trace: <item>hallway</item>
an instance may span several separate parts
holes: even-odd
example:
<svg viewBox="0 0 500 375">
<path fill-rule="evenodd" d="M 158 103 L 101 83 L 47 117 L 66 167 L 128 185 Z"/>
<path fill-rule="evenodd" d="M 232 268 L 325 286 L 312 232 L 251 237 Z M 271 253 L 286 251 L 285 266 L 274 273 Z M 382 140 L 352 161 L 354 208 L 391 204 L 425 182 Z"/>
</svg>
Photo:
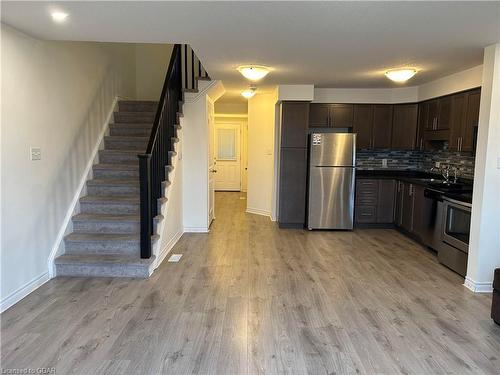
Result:
<svg viewBox="0 0 500 375">
<path fill-rule="evenodd" d="M 490 318 L 491 295 L 475 295 L 462 286 L 463 279 L 436 262 L 435 256 L 394 230 L 366 230 L 350 232 L 310 232 L 303 230 L 280 230 L 266 217 L 244 213 L 246 201 L 239 198 L 241 193 L 216 193 L 216 217 L 209 234 L 185 234 L 172 252 L 184 254 L 179 264 L 164 262 L 148 280 L 63 278 L 53 279 L 3 314 L 1 324 L 2 368 L 24 368 L 55 367 L 58 374 L 284 374 L 398 374 L 499 374 L 500 329 Z"/>
</svg>

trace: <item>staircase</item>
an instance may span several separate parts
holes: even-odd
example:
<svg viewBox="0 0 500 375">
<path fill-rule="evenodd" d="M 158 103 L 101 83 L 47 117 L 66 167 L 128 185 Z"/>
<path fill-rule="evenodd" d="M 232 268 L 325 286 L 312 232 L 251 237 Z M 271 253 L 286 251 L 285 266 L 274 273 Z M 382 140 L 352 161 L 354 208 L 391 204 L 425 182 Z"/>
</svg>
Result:
<svg viewBox="0 0 500 375">
<path fill-rule="evenodd" d="M 98 152 L 99 163 L 93 166 L 93 179 L 86 182 L 86 196 L 80 197 L 78 213 L 72 219 L 72 232 L 64 238 L 65 253 L 54 260 L 56 276 L 103 277 L 129 277 L 148 278 L 156 266 L 156 253 L 160 259 L 164 257 L 160 252 L 161 242 L 158 234 L 162 232 L 164 216 L 173 215 L 167 211 L 167 202 L 173 171 L 176 164 L 181 125 L 182 108 L 186 95 L 196 95 L 199 81 L 210 81 L 208 74 L 190 46 L 177 44 L 173 48 L 159 101 L 119 101 L 118 112 L 114 112 L 114 122 L 109 125 L 109 136 L 104 137 L 104 148 Z"/>
<path fill-rule="evenodd" d="M 140 203 L 138 154 L 145 152 L 150 135 L 158 103 L 146 101 L 119 101 L 119 111 L 114 113 L 114 123 L 109 124 L 109 136 L 104 136 L 104 149 L 99 151 L 99 163 L 93 166 L 93 179 L 87 181 L 87 195 L 80 199 L 80 212 L 72 218 L 73 232 L 65 237 L 65 253 L 55 259 L 56 275 L 61 276 L 149 277 L 154 266 L 155 256 L 141 260 L 140 253 Z M 172 142 L 176 142 L 178 138 L 172 138 Z"/>
</svg>

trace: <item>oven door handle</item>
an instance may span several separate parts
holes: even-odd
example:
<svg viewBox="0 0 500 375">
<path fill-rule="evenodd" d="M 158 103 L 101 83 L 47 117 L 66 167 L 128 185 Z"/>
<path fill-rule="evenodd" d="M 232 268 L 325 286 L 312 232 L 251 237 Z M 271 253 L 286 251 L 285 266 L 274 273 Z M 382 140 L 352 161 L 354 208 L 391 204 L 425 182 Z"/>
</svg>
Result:
<svg viewBox="0 0 500 375">
<path fill-rule="evenodd" d="M 457 208 L 467 209 L 470 213 L 472 206 L 472 204 L 470 203 L 459 201 L 445 196 L 443 199 L 455 205 L 460 206 Z"/>
</svg>

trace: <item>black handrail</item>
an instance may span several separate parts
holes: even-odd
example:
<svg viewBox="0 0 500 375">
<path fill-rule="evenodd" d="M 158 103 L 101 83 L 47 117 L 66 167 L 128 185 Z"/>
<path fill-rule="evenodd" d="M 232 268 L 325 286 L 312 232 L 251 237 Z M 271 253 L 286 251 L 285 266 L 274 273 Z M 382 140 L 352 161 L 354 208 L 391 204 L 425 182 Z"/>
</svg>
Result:
<svg viewBox="0 0 500 375">
<path fill-rule="evenodd" d="M 158 214 L 159 205 L 158 200 L 163 197 L 163 183 L 168 175 L 166 168 L 171 164 L 171 152 L 174 148 L 174 141 L 179 123 L 180 107 L 183 96 L 183 89 L 197 90 L 197 78 L 210 78 L 198 59 L 198 75 L 195 77 L 195 55 L 193 50 L 187 45 L 176 44 L 173 49 L 166 75 L 146 152 L 139 155 L 140 203 L 140 228 L 141 232 L 140 236 L 141 258 L 150 258 L 152 254 L 152 245 L 151 240 L 154 224 L 154 219 Z M 188 69 L 188 49 L 191 49 L 191 59 Z M 181 61 L 184 54 L 184 62 Z"/>
</svg>

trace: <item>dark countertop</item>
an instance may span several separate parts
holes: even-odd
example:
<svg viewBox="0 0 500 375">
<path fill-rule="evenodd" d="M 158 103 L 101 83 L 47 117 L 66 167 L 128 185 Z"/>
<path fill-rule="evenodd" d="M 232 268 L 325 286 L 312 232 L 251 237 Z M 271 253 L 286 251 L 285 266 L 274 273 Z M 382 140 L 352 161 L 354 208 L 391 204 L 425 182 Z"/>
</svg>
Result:
<svg viewBox="0 0 500 375">
<path fill-rule="evenodd" d="M 443 179 L 441 175 L 417 170 L 402 170 L 380 169 L 376 170 L 356 169 L 356 178 L 365 179 L 394 179 L 426 187 L 435 191 L 439 191 L 444 197 L 449 197 L 463 202 L 472 203 L 472 189 L 473 181 L 466 179 L 459 179 L 460 189 L 452 189 L 439 185 L 439 181 Z M 438 181 L 431 181 L 432 178 Z"/>
</svg>

